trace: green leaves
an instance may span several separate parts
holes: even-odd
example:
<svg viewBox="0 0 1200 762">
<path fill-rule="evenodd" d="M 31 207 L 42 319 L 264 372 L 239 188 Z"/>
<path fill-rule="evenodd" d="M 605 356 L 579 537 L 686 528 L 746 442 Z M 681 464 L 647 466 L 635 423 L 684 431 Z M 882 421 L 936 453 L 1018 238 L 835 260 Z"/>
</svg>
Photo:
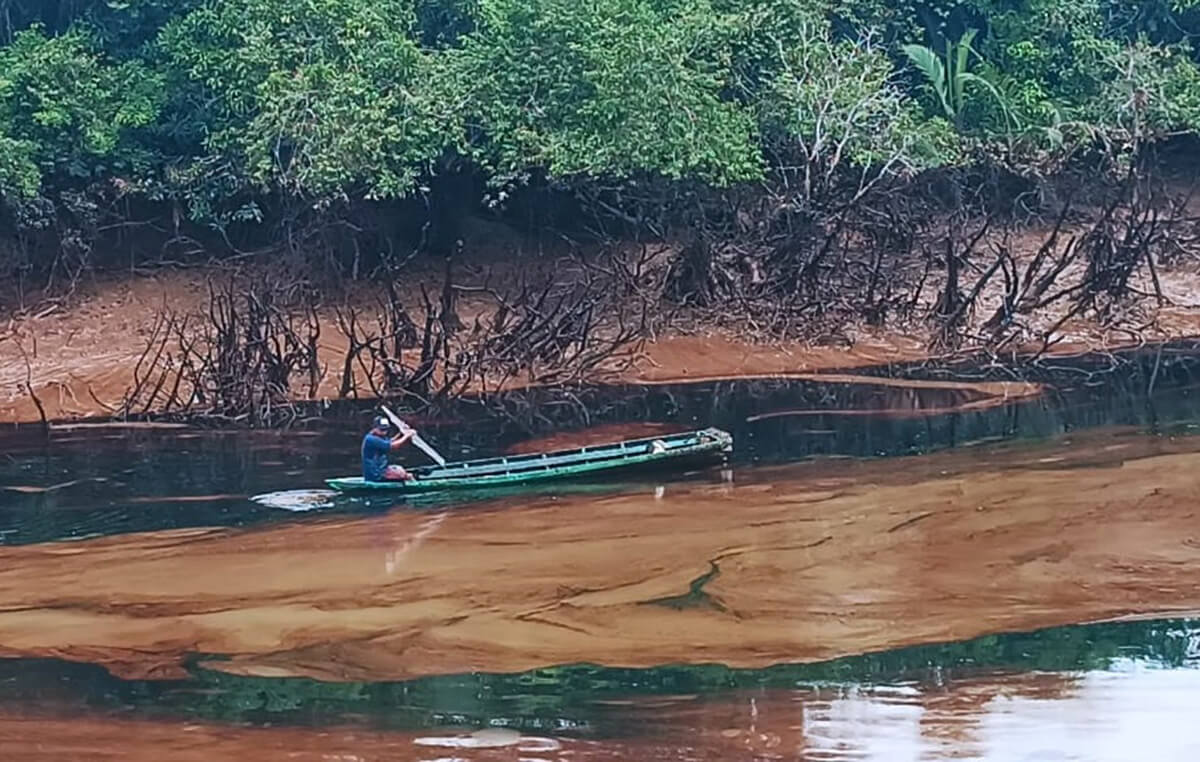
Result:
<svg viewBox="0 0 1200 762">
<path fill-rule="evenodd" d="M 955 44 L 947 40 L 944 59 L 938 57 L 931 49 L 924 46 L 911 44 L 902 46 L 902 51 L 922 74 L 937 97 L 943 113 L 959 130 L 963 128 L 967 104 L 967 85 L 971 84 L 982 88 L 993 97 L 1007 116 L 1008 112 L 1003 96 L 989 80 L 968 70 L 972 54 L 979 57 L 972 47 L 973 42 L 978 33 L 976 29 L 967 29 Z"/>
<path fill-rule="evenodd" d="M 198 93 L 193 119 L 207 123 L 207 151 L 228 156 L 250 182 L 300 195 L 337 195 L 400 196 L 412 191 L 420 174 L 454 141 L 459 119 L 440 97 L 430 53 L 421 50 L 413 37 L 415 18 L 412 3 L 396 0 L 224 0 L 211 2 L 167 27 L 159 40 L 162 51 Z"/>
<path fill-rule="evenodd" d="M 951 100 L 948 96 L 949 91 L 946 68 L 941 59 L 929 48 L 923 45 L 909 44 L 902 46 L 902 50 L 915 67 L 921 72 L 936 96 L 942 108 L 944 114 L 954 120 L 956 111 L 951 104 Z"/>
<path fill-rule="evenodd" d="M 1148 141 L 1159 140 L 1172 135 L 1200 130 L 1200 69 L 1182 50 L 1153 46 L 1143 41 L 1127 47 L 1106 59 L 1107 80 L 1101 92 L 1085 112 L 1089 120 L 1104 127 L 1110 139 L 1121 142 L 1127 150 Z"/>
<path fill-rule="evenodd" d="M 162 104 L 163 80 L 139 62 L 115 64 L 96 51 L 93 40 L 79 31 L 49 39 L 36 27 L 18 34 L 10 46 L 0 49 L 0 140 L 7 140 L 1 183 L 11 192 L 29 193 L 36 185 L 31 168 L 40 176 L 85 180 L 103 172 L 116 175 L 147 170 L 150 161 L 136 137 L 138 130 L 156 122 Z"/>
<path fill-rule="evenodd" d="M 861 176 L 877 177 L 904 174 L 957 161 L 958 145 L 946 121 L 924 119 L 916 102 L 902 90 L 888 55 L 869 37 L 856 42 L 834 40 L 826 27 L 811 26 L 799 44 L 782 51 L 781 71 L 772 79 L 757 102 L 763 138 L 772 154 L 785 166 L 800 166 L 805 195 L 810 195 L 853 171 Z M 932 73 L 944 71 L 941 61 L 935 56 L 925 59 Z"/>
<path fill-rule="evenodd" d="M 0 133 L 0 201 L 5 198 L 22 199 L 32 197 L 37 193 L 40 183 L 40 174 L 34 159 L 34 145 L 27 141 L 18 140 Z"/>
<path fill-rule="evenodd" d="M 469 129 L 464 150 L 500 175 L 516 175 L 542 167 L 555 177 L 625 177 L 645 173 L 677 179 L 691 177 L 722 185 L 759 176 L 760 168 L 751 115 L 722 95 L 728 81 L 727 54 L 720 46 L 719 19 L 705 2 L 653 3 L 646 0 L 598 0 L 584 4 L 571 0 L 482 0 L 477 30 L 445 58 L 454 100 L 463 104 Z"/>
<path fill-rule="evenodd" d="M 415 192 L 443 166 L 467 164 L 499 183 L 546 175 L 562 183 L 653 177 L 721 186 L 758 180 L 785 155 L 832 181 L 868 170 L 909 171 L 959 161 L 963 136 L 1002 147 L 1032 135 L 1039 149 L 1068 151 L 1098 136 L 1127 145 L 1200 128 L 1196 53 L 1180 44 L 1200 33 L 1199 0 L 588 0 L 91 0 L 54 6 L 55 28 L 27 28 L 39 14 L 30 2 L 9 9 L 15 37 L 0 49 L 0 192 L 11 197 L 120 177 L 124 189 L 187 199 L 198 216 L 233 209 L 247 219 L 264 192 L 320 204 L 353 197 L 395 197 Z M 896 76 L 896 62 L 911 64 L 908 75 Z"/>
</svg>

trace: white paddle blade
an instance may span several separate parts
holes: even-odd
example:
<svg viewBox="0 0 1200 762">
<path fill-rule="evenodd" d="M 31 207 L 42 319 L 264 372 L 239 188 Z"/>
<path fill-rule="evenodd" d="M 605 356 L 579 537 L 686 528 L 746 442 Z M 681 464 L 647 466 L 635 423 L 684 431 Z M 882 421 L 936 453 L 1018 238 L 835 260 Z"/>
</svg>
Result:
<svg viewBox="0 0 1200 762">
<path fill-rule="evenodd" d="M 446 460 L 417 433 L 413 438 L 413 443 L 439 465 L 444 467 Z M 402 431 L 406 432 L 411 430 L 411 427 L 407 424 L 386 406 L 382 406 L 382 409 L 392 422 Z"/>
</svg>

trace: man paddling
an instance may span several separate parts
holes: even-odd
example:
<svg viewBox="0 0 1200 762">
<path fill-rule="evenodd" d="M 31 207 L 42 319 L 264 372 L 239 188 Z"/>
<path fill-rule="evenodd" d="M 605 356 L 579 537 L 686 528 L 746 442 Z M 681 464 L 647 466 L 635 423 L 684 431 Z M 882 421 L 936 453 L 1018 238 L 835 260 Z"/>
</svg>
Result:
<svg viewBox="0 0 1200 762">
<path fill-rule="evenodd" d="M 412 481 L 415 477 L 400 465 L 389 465 L 389 456 L 392 451 L 402 448 L 412 440 L 417 431 L 410 428 L 391 436 L 392 426 L 387 416 L 380 416 L 374 420 L 372 429 L 365 435 L 362 444 L 362 465 L 363 479 L 370 482 L 391 481 Z"/>
</svg>

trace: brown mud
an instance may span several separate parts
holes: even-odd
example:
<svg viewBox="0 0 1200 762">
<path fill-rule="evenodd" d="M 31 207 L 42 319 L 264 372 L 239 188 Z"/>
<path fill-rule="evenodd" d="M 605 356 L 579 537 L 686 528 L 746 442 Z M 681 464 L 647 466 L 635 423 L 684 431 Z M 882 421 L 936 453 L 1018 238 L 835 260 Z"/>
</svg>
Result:
<svg viewBox="0 0 1200 762">
<path fill-rule="evenodd" d="M 206 529 L 145 533 L 0 549 L 0 656 L 51 656 L 101 664 L 122 677 L 178 677 L 190 653 L 229 655 L 205 666 L 237 674 L 329 680 L 393 680 L 470 671 L 515 672 L 548 665 L 584 662 L 621 666 L 716 662 L 742 667 L 820 660 L 905 646 L 1131 616 L 1179 615 L 1200 610 L 1200 441 L 1105 431 L 1039 446 L 979 448 L 920 457 L 737 470 L 732 481 L 676 483 L 645 494 L 506 500 L 482 509 L 307 520 L 252 530 Z"/>
<path fill-rule="evenodd" d="M 28 391 L 29 382 L 51 421 L 111 416 L 134 383 L 136 366 L 164 303 L 179 311 L 198 309 L 206 290 L 201 276 L 169 275 L 108 284 L 70 310 L 30 316 L 0 329 L 0 424 L 38 422 L 38 408 Z M 900 337 L 867 338 L 852 348 L 819 347 L 800 343 L 757 345 L 719 334 L 700 336 L 669 336 L 648 344 L 635 366 L 619 374 L 600 374 L 596 380 L 636 383 L 666 383 L 803 373 L 837 368 L 846 369 L 925 359 L 927 354 L 917 341 Z M 318 389 L 317 398 L 337 399 L 340 378 L 338 374 L 347 345 L 332 314 L 323 316 L 319 354 L 326 371 Z"/>
<path fill-rule="evenodd" d="M 69 307 L 53 307 L 0 325 L 0 424 L 38 422 L 39 411 L 28 389 L 30 385 L 51 421 L 103 418 L 112 414 L 134 383 L 135 369 L 158 316 L 166 306 L 181 313 L 202 308 L 207 291 L 204 271 L 185 271 L 97 282 Z M 666 335 L 649 342 L 633 366 L 619 372 L 598 373 L 594 380 L 616 383 L 680 383 L 760 377 L 812 378 L 812 374 L 932 360 L 928 336 L 902 328 L 875 331 L 857 327 L 850 346 L 824 346 L 801 342 L 759 343 L 731 333 L 713 331 L 698 335 Z M 1184 300 L 1198 284 L 1184 274 L 1171 274 L 1171 306 L 1159 310 L 1155 340 L 1200 335 L 1200 310 Z M 336 399 L 340 382 L 339 371 L 347 344 L 331 311 L 321 317 L 320 361 L 326 369 L 315 396 L 319 399 Z M 1104 351 L 1137 342 L 1132 333 L 1076 326 L 1052 351 L 1069 354 L 1093 350 Z"/>
<path fill-rule="evenodd" d="M 1136 759 L 1190 759 L 1200 742 L 1189 712 L 1200 680 L 1193 670 L 1078 675 L 1043 673 L 977 675 L 934 685 L 864 687 L 851 693 L 837 687 L 735 692 L 710 697 L 680 696 L 639 697 L 595 704 L 588 716 L 590 727 L 574 736 L 503 729 L 439 728 L 416 731 L 384 731 L 347 722 L 323 727 L 254 727 L 98 712 L 82 706 L 0 706 L 0 741 L 7 761 L 32 762 L 123 759 L 132 762 L 235 760 L 315 762 L 333 760 L 408 762 L 492 762 L 590 760 L 633 762 L 724 762 L 728 760 L 921 760 L 1086 759 L 1096 762 Z"/>
</svg>

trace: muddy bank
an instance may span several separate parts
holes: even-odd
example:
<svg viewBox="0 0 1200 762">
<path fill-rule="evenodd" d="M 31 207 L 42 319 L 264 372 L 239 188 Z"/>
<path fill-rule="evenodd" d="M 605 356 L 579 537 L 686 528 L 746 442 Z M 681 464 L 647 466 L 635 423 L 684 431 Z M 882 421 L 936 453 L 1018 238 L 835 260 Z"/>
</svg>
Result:
<svg viewBox="0 0 1200 762">
<path fill-rule="evenodd" d="M 157 317 L 166 306 L 181 313 L 201 309 L 208 294 L 203 270 L 106 281 L 93 285 L 87 294 L 68 307 L 53 307 L 0 326 L 0 425 L 39 421 L 39 411 L 28 390 L 33 389 L 50 420 L 101 418 L 112 414 L 132 386 Z M 631 367 L 616 372 L 598 372 L 593 380 L 609 383 L 680 383 L 756 377 L 806 378 L 815 373 L 949 359 L 930 355 L 928 334 L 914 327 L 874 330 L 858 327 L 849 331 L 854 341 L 850 346 L 824 346 L 798 342 L 763 344 L 733 333 L 712 331 L 696 335 L 664 335 L 649 343 Z M 1160 311 L 1160 330 L 1147 335 L 1077 326 L 1053 351 L 1066 354 L 1128 346 L 1143 338 L 1162 340 L 1196 335 L 1200 328 L 1200 308 L 1172 306 Z M 348 345 L 331 310 L 321 314 L 318 354 L 325 371 L 316 393 L 317 400 L 338 398 L 341 366 Z M 1180 282 L 1178 298 L 1188 290 Z"/>
<path fill-rule="evenodd" d="M 87 294 L 68 307 L 51 307 L 0 326 L 0 424 L 39 421 L 38 409 L 25 386 L 29 381 L 51 421 L 110 416 L 134 382 L 137 367 L 159 314 L 167 308 L 183 313 L 202 309 L 208 294 L 204 271 L 165 272 L 149 277 L 115 279 L 94 284 Z M 745 375 L 770 375 L 789 372 L 809 372 L 831 368 L 851 368 L 923 359 L 927 354 L 918 340 L 900 335 L 863 335 L 854 347 L 816 347 L 800 343 L 756 345 L 725 333 L 700 336 L 668 336 L 650 343 L 635 366 L 618 374 L 599 374 L 598 379 L 613 382 L 670 382 Z M 347 341 L 331 308 L 321 315 L 319 357 L 325 371 L 316 397 L 336 400 Z"/>
<path fill-rule="evenodd" d="M 308 676 L 324 680 L 378 680 L 473 671 L 509 672 L 577 661 L 622 666 L 709 662 L 748 667 L 802 661 L 1109 618 L 1200 611 L 1199 441 L 1099 436 L 1034 452 L 1012 451 L 987 462 L 957 453 L 849 464 L 841 472 L 787 467 L 737 470 L 733 482 L 673 484 L 647 494 L 512 500 L 481 510 L 306 521 L 250 531 L 215 529 L 158 532 L 0 549 L 0 653 L 9 656 L 51 656 L 100 664 L 123 676 L 178 677 L 188 653 L 229 655 L 206 665 L 240 675 Z"/>
</svg>

